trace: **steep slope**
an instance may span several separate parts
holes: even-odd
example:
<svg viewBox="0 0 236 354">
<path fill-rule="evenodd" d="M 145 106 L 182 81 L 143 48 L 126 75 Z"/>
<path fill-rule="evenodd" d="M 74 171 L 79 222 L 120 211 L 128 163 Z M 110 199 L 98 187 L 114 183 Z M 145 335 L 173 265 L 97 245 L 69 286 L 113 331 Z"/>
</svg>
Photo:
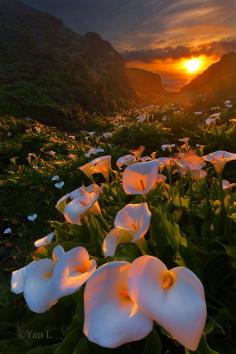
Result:
<svg viewBox="0 0 236 354">
<path fill-rule="evenodd" d="M 222 101 L 226 99 L 236 99 L 236 52 L 232 52 L 222 56 L 220 61 L 210 66 L 206 71 L 199 75 L 193 80 L 188 84 L 181 89 L 181 94 L 194 95 L 204 94 L 207 98 L 220 103 Z"/>
<path fill-rule="evenodd" d="M 160 75 L 155 73 L 150 72 L 142 69 L 134 68 L 127 68 L 127 74 L 131 82 L 135 92 L 140 102 L 148 104 L 157 103 L 162 100 L 168 95 L 167 91 L 163 87 Z"/>
<path fill-rule="evenodd" d="M 133 102 L 135 95 L 127 77 L 123 59 L 112 47 L 109 43 L 101 39 L 97 34 L 89 33 L 83 36 L 74 33 L 63 25 L 58 19 L 33 9 L 17 0 L 0 0 L 0 114 L 11 114 L 17 116 L 30 116 L 51 124 L 57 124 L 66 125 L 71 119 L 75 122 L 79 117 L 81 110 L 96 111 L 111 111 L 128 105 Z"/>
</svg>

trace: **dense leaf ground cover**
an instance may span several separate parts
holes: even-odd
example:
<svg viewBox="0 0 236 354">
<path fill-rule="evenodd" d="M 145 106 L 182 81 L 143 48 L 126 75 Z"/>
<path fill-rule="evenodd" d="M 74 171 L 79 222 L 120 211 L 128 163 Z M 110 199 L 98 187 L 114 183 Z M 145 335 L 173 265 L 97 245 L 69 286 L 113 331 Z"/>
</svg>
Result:
<svg viewBox="0 0 236 354">
<path fill-rule="evenodd" d="M 236 196 L 234 188 L 222 190 L 220 177 L 236 183 L 235 161 L 229 162 L 223 170 L 223 176 L 216 175 L 213 165 L 206 163 L 207 178 L 195 182 L 188 173 L 184 176 L 174 173 L 174 167 L 162 169 L 167 180 L 146 195 L 146 201 L 152 214 L 150 228 L 145 237 L 148 246 L 145 251 L 136 243 L 127 243 L 119 245 L 113 257 L 104 257 L 102 246 L 104 238 L 112 228 L 116 214 L 128 203 L 140 203 L 144 201 L 144 196 L 127 195 L 122 188 L 122 173 L 116 165 L 117 159 L 144 144 L 146 149 L 143 155 L 149 156 L 156 151 L 156 158 L 175 156 L 183 143 L 178 140 L 189 136 L 189 146 L 200 156 L 219 150 L 236 153 L 236 125 L 232 120 L 235 116 L 234 108 L 222 107 L 212 111 L 205 111 L 201 114 L 185 113 L 178 107 L 172 106 L 158 107 L 154 106 L 113 117 L 90 117 L 87 131 L 74 131 L 71 135 L 29 119 L 20 120 L 9 117 L 0 119 L 0 174 L 0 208 L 1 236 L 0 240 L 1 284 L 0 305 L 1 309 L 0 324 L 0 353 L 18 354 L 71 353 L 118 353 L 142 354 L 157 353 L 191 353 L 168 335 L 164 329 L 156 325 L 151 333 L 143 340 L 124 345 L 116 349 L 105 349 L 90 342 L 83 334 L 83 287 L 72 295 L 63 298 L 47 312 L 38 315 L 29 310 L 22 296 L 10 293 L 10 273 L 34 260 L 51 256 L 52 250 L 59 243 L 66 251 L 76 246 L 84 246 L 99 266 L 113 260 L 124 260 L 130 262 L 145 253 L 159 258 L 170 268 L 183 265 L 192 270 L 200 279 L 204 285 L 207 304 L 208 318 L 202 339 L 196 354 L 232 354 L 236 352 L 235 334 L 236 330 L 235 280 L 236 262 Z M 100 175 L 95 175 L 93 179 L 104 187 L 98 199 L 102 214 L 98 217 L 87 212 L 82 220 L 82 225 L 69 224 L 54 206 L 59 198 L 81 186 L 91 184 L 90 179 L 78 168 L 97 156 L 112 155 L 112 170 L 108 182 Z M 51 245 L 35 248 L 33 242 L 53 231 L 56 236 Z M 222 116 L 206 125 L 206 118 L 220 110 Z M 163 151 L 162 144 L 176 144 L 172 151 Z M 56 181 L 51 181 L 54 175 L 65 185 L 56 186 Z M 30 221 L 27 217 L 37 213 L 35 221 Z M 96 147 L 102 149 L 100 153 L 90 149 Z"/>
</svg>

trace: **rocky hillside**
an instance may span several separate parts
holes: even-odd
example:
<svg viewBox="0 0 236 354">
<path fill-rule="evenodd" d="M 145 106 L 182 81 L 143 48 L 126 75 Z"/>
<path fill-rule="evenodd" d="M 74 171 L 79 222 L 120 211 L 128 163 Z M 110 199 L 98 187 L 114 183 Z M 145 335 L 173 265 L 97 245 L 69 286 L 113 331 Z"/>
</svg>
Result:
<svg viewBox="0 0 236 354">
<path fill-rule="evenodd" d="M 227 99 L 236 99 L 236 52 L 232 52 L 222 56 L 220 61 L 210 66 L 206 71 L 199 75 L 193 80 L 188 84 L 181 89 L 181 94 L 186 94 L 191 96 L 198 95 L 204 95 L 205 97 L 219 103 Z"/>
<path fill-rule="evenodd" d="M 132 84 L 134 90 L 140 102 L 148 104 L 157 103 L 161 100 L 165 99 L 168 95 L 167 91 L 164 88 L 162 84 L 161 78 L 159 74 L 150 72 L 142 69 L 134 68 L 127 68 L 127 74 Z"/>
<path fill-rule="evenodd" d="M 50 124 L 65 125 L 69 122 L 78 120 L 82 111 L 112 111 L 131 104 L 134 100 L 135 95 L 127 77 L 123 59 L 113 48 L 109 43 L 100 38 L 97 34 L 89 33 L 84 36 L 79 35 L 66 28 L 60 20 L 30 7 L 17 0 L 0 0 L 0 115 L 7 114 L 20 117 L 29 116 Z"/>
</svg>

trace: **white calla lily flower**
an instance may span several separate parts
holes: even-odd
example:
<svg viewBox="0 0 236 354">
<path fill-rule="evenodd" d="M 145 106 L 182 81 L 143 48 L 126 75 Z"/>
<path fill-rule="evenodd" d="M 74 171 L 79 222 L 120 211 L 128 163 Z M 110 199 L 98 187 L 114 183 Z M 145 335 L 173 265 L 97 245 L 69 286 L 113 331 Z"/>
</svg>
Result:
<svg viewBox="0 0 236 354">
<path fill-rule="evenodd" d="M 234 187 L 236 187 L 236 183 L 231 183 L 227 180 L 222 180 L 222 188 L 225 190 L 229 190 L 233 188 Z"/>
<path fill-rule="evenodd" d="M 157 177 L 159 164 L 157 160 L 151 160 L 153 161 L 136 163 L 129 166 L 124 170 L 123 177 L 123 185 L 124 191 L 128 194 L 145 194 L 149 192 L 153 187 L 154 189 L 157 179 Z"/>
<path fill-rule="evenodd" d="M 105 238 L 102 246 L 103 250 L 105 256 L 114 256 L 117 246 L 122 243 L 126 243 L 130 242 L 134 243 L 144 237 L 148 230 L 150 225 L 151 213 L 146 202 L 140 204 L 129 204 L 127 205 L 117 213 L 114 223 L 115 228 L 112 229 Z"/>
<path fill-rule="evenodd" d="M 197 170 L 192 170 L 190 171 L 191 177 L 194 179 L 192 180 L 199 181 L 205 179 L 207 176 L 207 172 L 204 170 L 199 169 Z"/>
<path fill-rule="evenodd" d="M 121 167 L 125 165 L 127 166 L 133 163 L 135 163 L 136 160 L 134 155 L 128 154 L 127 155 L 121 156 L 116 162 L 117 167 L 120 169 L 123 168 Z"/>
<path fill-rule="evenodd" d="M 99 153 L 103 153 L 104 151 L 104 149 L 103 148 L 99 148 L 91 147 L 88 152 L 84 154 L 85 156 L 89 158 L 90 157 L 92 156 L 90 155 L 95 155 Z"/>
<path fill-rule="evenodd" d="M 165 144 L 161 145 L 162 152 L 163 151 L 169 150 L 168 151 L 170 152 L 174 149 L 176 145 L 174 144 Z"/>
<path fill-rule="evenodd" d="M 47 236 L 46 236 L 37 240 L 34 242 L 34 246 L 37 248 L 43 246 L 49 245 L 52 241 L 55 235 L 54 232 L 49 233 Z"/>
<path fill-rule="evenodd" d="M 180 157 L 177 161 L 176 159 L 176 164 L 182 169 L 186 171 L 191 171 L 200 170 L 204 167 L 205 163 L 205 160 L 201 157 L 197 155 L 194 151 L 190 150 L 183 154 L 180 154 Z"/>
<path fill-rule="evenodd" d="M 109 155 L 105 156 L 102 156 L 95 159 L 84 165 L 79 168 L 87 177 L 92 178 L 90 177 L 94 174 L 101 173 L 107 181 L 109 178 L 109 172 L 112 170 L 111 165 L 111 156 Z"/>
<path fill-rule="evenodd" d="M 25 284 L 26 276 L 27 278 L 27 273 L 34 262 L 32 262 L 28 264 L 28 265 L 17 270 L 12 272 L 11 279 L 11 291 L 16 294 L 19 294 L 23 292 Z"/>
<path fill-rule="evenodd" d="M 54 187 L 55 185 L 55 188 L 60 189 L 62 189 L 64 186 L 64 181 L 60 181 L 62 182 L 55 183 Z"/>
<path fill-rule="evenodd" d="M 7 235 L 5 234 L 11 234 L 12 233 L 12 229 L 9 227 L 7 228 L 3 231 L 3 234 Z"/>
<path fill-rule="evenodd" d="M 148 316 L 154 320 L 159 324 L 177 340 L 181 344 L 192 351 L 196 350 L 202 335 L 206 320 L 207 312 L 203 285 L 197 276 L 187 268 L 182 267 L 178 267 L 168 270 L 164 263 L 160 260 L 151 256 L 143 256 L 138 258 L 133 262 L 129 272 L 128 285 L 128 292 L 130 297 L 140 308 Z"/>
<path fill-rule="evenodd" d="M 127 291 L 128 287 L 128 274 L 131 264 L 126 262 L 110 262 L 100 267 L 86 283 L 84 298 L 84 308 L 85 314 L 84 327 L 83 331 L 90 341 L 106 348 L 116 348 L 123 344 L 142 339 L 152 331 L 153 324 L 152 320 L 146 316 L 130 298 Z"/>
<path fill-rule="evenodd" d="M 92 184 L 87 187 L 83 186 L 65 195 L 59 199 L 56 205 L 57 210 L 62 213 L 67 221 L 74 224 L 80 224 L 80 220 L 82 215 L 89 210 L 93 213 L 96 214 L 100 213 L 100 209 L 99 205 L 97 201 L 102 188 L 95 184 Z"/>
<path fill-rule="evenodd" d="M 53 274 L 54 269 L 59 259 L 63 257 L 65 252 L 61 246 L 56 246 L 53 251 L 52 259 L 43 259 L 39 261 L 35 261 L 30 263 L 26 266 L 12 273 L 11 282 L 11 289 L 13 293 L 19 294 L 23 292 L 25 300 L 27 304 L 32 311 L 37 313 L 41 313 L 46 311 L 57 302 L 58 299 L 51 285 L 51 281 Z"/>
<path fill-rule="evenodd" d="M 61 178 L 57 175 L 54 175 L 51 179 L 51 181 L 55 182 L 53 181 L 59 181 L 60 179 Z"/>
<path fill-rule="evenodd" d="M 160 171 L 164 171 L 163 170 L 165 167 L 167 168 L 170 168 L 175 165 L 175 159 L 168 157 L 160 157 L 156 159 L 158 161 L 159 165 Z"/>
<path fill-rule="evenodd" d="M 34 214 L 27 216 L 28 221 L 34 222 L 37 218 L 38 216 L 35 212 Z"/>
<path fill-rule="evenodd" d="M 214 167 L 217 174 L 221 173 L 223 170 L 226 164 L 226 163 L 231 161 L 236 160 L 236 154 L 225 151 L 216 151 L 207 155 L 203 156 L 204 160 L 210 162 Z"/>
<path fill-rule="evenodd" d="M 83 247 L 78 247 L 66 252 L 64 250 L 61 246 L 57 246 L 53 249 L 52 259 L 47 258 L 32 262 L 26 266 L 12 273 L 11 284 L 12 292 L 19 294 L 23 292 L 25 300 L 31 311 L 38 313 L 42 313 L 46 311 L 56 304 L 59 298 L 73 293 L 79 289 L 87 280 L 92 275 L 96 268 L 96 262 L 93 260 L 89 261 L 89 256 L 87 250 Z"/>
<path fill-rule="evenodd" d="M 79 197 L 74 199 L 67 204 L 64 209 L 63 214 L 67 222 L 74 224 L 81 224 L 81 219 L 82 215 L 86 213 L 89 210 L 91 213 L 98 214 L 101 212 L 99 205 L 97 201 L 98 197 L 99 197 L 100 189 L 97 185 L 94 185 L 94 189 L 90 192 L 86 191 L 80 196 Z"/>
<path fill-rule="evenodd" d="M 84 247 L 76 247 L 67 252 L 66 253 L 63 258 L 59 259 L 56 267 L 54 273 L 52 280 L 52 285 L 58 297 L 66 296 L 71 294 L 79 290 L 82 285 L 89 279 L 96 269 L 96 260 L 89 260 L 89 255 L 87 251 Z"/>
</svg>

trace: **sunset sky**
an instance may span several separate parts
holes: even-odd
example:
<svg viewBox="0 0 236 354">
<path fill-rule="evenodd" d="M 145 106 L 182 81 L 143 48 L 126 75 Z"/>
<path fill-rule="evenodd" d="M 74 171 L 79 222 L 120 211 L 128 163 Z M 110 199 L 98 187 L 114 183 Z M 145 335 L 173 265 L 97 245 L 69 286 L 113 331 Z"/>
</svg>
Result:
<svg viewBox="0 0 236 354">
<path fill-rule="evenodd" d="M 99 33 L 105 39 L 111 42 L 116 49 L 125 57 L 128 67 L 140 67 L 161 74 L 164 83 L 167 88 L 174 90 L 179 88 L 214 62 L 218 60 L 222 54 L 236 49 L 236 0 L 102 0 L 23 0 L 27 3 L 62 19 L 67 26 L 82 34 L 90 31 Z M 187 59 L 198 58 L 196 69 L 190 71 Z"/>
</svg>

